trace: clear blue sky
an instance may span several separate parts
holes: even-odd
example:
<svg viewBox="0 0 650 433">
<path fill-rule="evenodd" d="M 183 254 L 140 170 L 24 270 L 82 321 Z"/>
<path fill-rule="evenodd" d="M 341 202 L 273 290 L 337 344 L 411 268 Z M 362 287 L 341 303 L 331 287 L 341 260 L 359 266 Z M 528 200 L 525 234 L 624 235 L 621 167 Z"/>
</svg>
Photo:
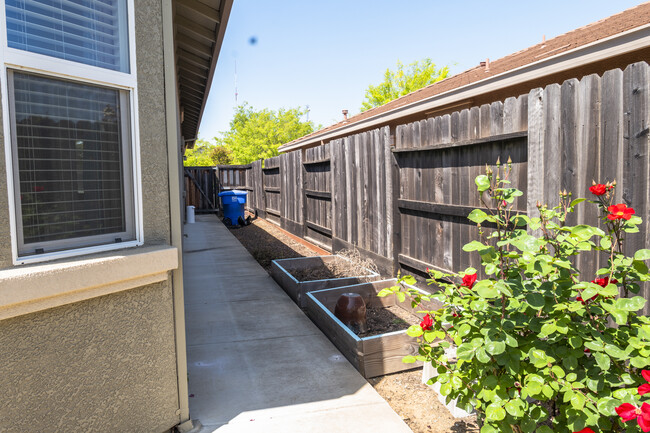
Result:
<svg viewBox="0 0 650 433">
<path fill-rule="evenodd" d="M 278 0 L 235 0 L 200 129 L 200 138 L 209 139 L 228 129 L 235 105 L 235 62 L 237 66 L 238 103 L 247 102 L 256 109 L 267 108 L 274 109 L 310 106 L 309 119 L 325 127 L 342 119 L 341 109 L 348 109 L 351 114 L 358 113 L 367 85 L 381 82 L 385 68 L 394 68 L 398 59 L 406 64 L 429 56 L 438 66 L 449 65 L 452 74 L 472 68 L 487 58 L 494 60 L 541 42 L 544 35 L 548 39 L 630 8 L 644 2 L 627 0 L 549 0 L 541 1 L 519 0 L 459 0 L 453 1 L 415 0 L 400 2 L 381 0 Z"/>
</svg>

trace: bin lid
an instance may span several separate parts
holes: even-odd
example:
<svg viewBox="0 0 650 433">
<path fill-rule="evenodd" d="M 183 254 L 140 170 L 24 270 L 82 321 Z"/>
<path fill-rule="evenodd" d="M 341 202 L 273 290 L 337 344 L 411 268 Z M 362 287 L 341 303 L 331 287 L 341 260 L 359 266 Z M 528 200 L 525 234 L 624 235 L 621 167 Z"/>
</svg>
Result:
<svg viewBox="0 0 650 433">
<path fill-rule="evenodd" d="M 238 190 L 234 189 L 236 190 L 232 190 L 224 191 L 218 194 L 219 197 L 226 196 L 244 196 L 248 194 L 248 191 Z"/>
</svg>

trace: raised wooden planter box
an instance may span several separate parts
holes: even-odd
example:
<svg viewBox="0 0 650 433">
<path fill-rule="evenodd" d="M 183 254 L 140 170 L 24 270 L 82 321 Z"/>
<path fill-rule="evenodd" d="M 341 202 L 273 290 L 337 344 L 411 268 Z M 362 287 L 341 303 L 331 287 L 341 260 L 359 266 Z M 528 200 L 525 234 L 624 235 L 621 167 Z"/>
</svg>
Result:
<svg viewBox="0 0 650 433">
<path fill-rule="evenodd" d="M 376 296 L 381 289 L 393 286 L 398 282 L 394 279 L 389 279 L 337 288 L 311 292 L 306 295 L 307 303 L 307 314 L 311 319 L 364 377 L 368 378 L 420 367 L 423 363 L 407 364 L 402 362 L 403 357 L 409 355 L 418 355 L 418 345 L 415 339 L 407 335 L 405 330 L 360 338 L 339 320 L 334 314 L 334 307 L 340 295 L 349 292 L 359 293 L 363 297 L 367 307 L 397 306 L 415 314 L 411 309 L 408 301 L 401 303 L 396 300 L 394 295 L 380 298 Z M 433 301 L 421 309 L 434 309 L 439 308 L 440 304 Z M 418 289 L 424 293 L 428 292 Z"/>
<path fill-rule="evenodd" d="M 333 255 L 327 256 L 320 256 L 285 259 L 273 260 L 271 273 L 274 279 L 297 304 L 303 309 L 306 305 L 306 293 L 313 291 L 337 287 L 346 286 L 363 282 L 378 280 L 381 276 L 377 273 L 366 269 L 366 275 L 348 277 L 307 281 L 299 281 L 289 272 L 291 271 L 321 267 L 325 263 L 339 259 L 348 260 L 344 257 Z"/>
</svg>

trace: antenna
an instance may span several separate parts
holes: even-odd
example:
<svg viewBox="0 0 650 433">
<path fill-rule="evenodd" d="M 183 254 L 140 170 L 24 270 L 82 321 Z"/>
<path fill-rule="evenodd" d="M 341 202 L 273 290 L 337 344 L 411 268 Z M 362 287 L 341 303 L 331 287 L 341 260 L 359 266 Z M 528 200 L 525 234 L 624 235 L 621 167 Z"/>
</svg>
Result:
<svg viewBox="0 0 650 433">
<path fill-rule="evenodd" d="M 237 79 L 237 61 L 235 58 L 235 69 L 234 76 L 235 94 L 235 103 L 238 104 L 238 98 Z"/>
</svg>

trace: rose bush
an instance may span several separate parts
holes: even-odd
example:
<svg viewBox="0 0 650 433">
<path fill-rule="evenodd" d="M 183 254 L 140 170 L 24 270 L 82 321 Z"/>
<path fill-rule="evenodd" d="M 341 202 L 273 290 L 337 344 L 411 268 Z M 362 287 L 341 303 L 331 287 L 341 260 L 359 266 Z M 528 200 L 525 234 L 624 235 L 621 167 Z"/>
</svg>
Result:
<svg viewBox="0 0 650 433">
<path fill-rule="evenodd" d="M 643 380 L 646 374 L 643 369 L 650 365 L 650 320 L 639 313 L 647 300 L 635 294 L 650 277 L 646 263 L 650 256 L 650 250 L 643 249 L 628 257 L 623 251 L 624 237 L 637 231 L 641 220 L 627 205 L 613 203 L 615 183 L 594 184 L 590 189 L 601 216 L 603 229 L 583 224 L 572 226 L 566 224 L 568 214 L 586 199 L 571 200 L 571 193 L 561 192 L 558 206 L 552 208 L 538 204 L 539 217 L 533 218 L 513 211 L 513 201 L 523 193 L 509 186 L 510 163 L 476 177 L 476 183 L 484 208 L 472 211 L 468 218 L 478 225 L 480 238 L 465 245 L 463 250 L 477 254 L 481 257 L 483 278 L 477 280 L 477 270 L 470 268 L 456 274 L 429 270 L 430 281 L 439 288 L 433 296 L 445 305 L 439 310 L 429 311 L 421 324 L 410 327 L 408 333 L 419 340 L 419 355 L 404 358 L 405 362 L 423 361 L 437 367 L 438 375 L 428 381 L 441 383 L 440 391 L 448 400 L 457 399 L 458 407 L 477 410 L 482 433 L 503 432 L 618 432 L 650 429 L 650 406 L 640 400 L 650 389 Z M 581 275 L 574 265 L 576 255 L 595 250 L 606 263 L 595 275 Z M 428 298 L 401 285 L 381 291 L 380 296 L 396 293 L 402 298 L 408 295 L 414 308 Z M 448 359 L 443 350 L 451 345 L 457 346 L 457 360 Z M 399 282 L 413 282 L 413 277 L 405 276 Z"/>
</svg>

